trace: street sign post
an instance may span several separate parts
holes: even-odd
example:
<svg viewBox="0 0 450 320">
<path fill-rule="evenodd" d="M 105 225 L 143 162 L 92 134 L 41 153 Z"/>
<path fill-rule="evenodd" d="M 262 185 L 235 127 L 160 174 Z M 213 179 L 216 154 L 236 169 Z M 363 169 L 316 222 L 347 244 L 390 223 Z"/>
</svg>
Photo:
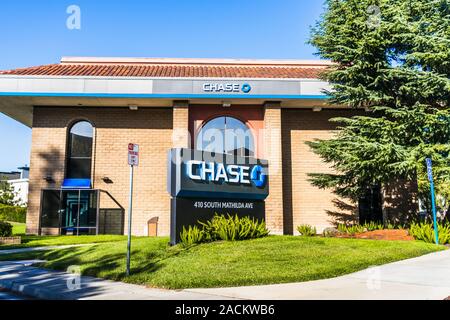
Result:
<svg viewBox="0 0 450 320">
<path fill-rule="evenodd" d="M 128 234 L 127 251 L 126 274 L 128 276 L 130 275 L 130 271 L 131 249 L 131 234 L 132 216 L 133 194 L 133 186 L 134 170 L 134 166 L 139 166 L 139 145 L 131 143 L 128 146 L 128 163 L 130 167 L 130 175 L 129 198 L 129 206 L 128 229 Z"/>
<path fill-rule="evenodd" d="M 432 204 L 432 209 L 434 226 L 435 240 L 435 244 L 439 244 L 438 228 L 437 223 L 436 209 L 435 200 L 435 192 L 433 176 L 432 169 L 432 160 L 429 158 L 426 159 L 427 171 L 428 179 L 430 183 L 431 200 Z"/>
</svg>

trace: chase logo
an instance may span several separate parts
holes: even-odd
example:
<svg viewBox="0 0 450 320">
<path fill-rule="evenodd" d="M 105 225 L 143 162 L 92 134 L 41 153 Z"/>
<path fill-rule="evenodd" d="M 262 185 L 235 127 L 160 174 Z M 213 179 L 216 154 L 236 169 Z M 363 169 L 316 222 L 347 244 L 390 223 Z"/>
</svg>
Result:
<svg viewBox="0 0 450 320">
<path fill-rule="evenodd" d="M 243 84 L 241 89 L 243 93 L 249 93 L 252 89 L 253 88 L 249 85 L 251 84 L 246 83 L 244 84 Z"/>
<path fill-rule="evenodd" d="M 263 168 L 259 165 L 255 165 L 251 171 L 250 176 L 251 181 L 253 182 L 256 187 L 261 188 L 265 186 L 267 179 L 267 174 Z"/>
</svg>

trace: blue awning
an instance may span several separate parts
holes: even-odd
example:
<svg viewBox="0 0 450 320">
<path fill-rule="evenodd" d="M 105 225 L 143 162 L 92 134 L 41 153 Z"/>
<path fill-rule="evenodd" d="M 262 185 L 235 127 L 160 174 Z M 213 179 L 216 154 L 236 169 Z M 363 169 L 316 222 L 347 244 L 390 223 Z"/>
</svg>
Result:
<svg viewBox="0 0 450 320">
<path fill-rule="evenodd" d="M 64 180 L 62 184 L 61 189 L 91 189 L 91 179 L 64 179 Z"/>
</svg>

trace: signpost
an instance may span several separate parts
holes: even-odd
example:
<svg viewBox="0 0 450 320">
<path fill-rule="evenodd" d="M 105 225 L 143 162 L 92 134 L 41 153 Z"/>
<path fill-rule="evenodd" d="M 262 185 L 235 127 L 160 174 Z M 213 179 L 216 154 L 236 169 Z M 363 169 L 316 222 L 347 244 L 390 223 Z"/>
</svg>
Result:
<svg viewBox="0 0 450 320">
<path fill-rule="evenodd" d="M 127 253 L 126 274 L 128 277 L 130 274 L 131 246 L 131 237 L 132 213 L 133 191 L 134 166 L 139 166 L 139 145 L 131 143 L 128 146 L 128 163 L 130 166 L 130 176 L 129 199 L 129 208 L 128 231 Z"/>
<path fill-rule="evenodd" d="M 432 161 L 429 157 L 426 160 L 427 169 L 427 173 L 430 184 L 430 188 L 432 205 L 432 209 L 434 225 L 435 241 L 436 244 L 439 244 L 438 228 L 437 223 L 436 211 L 435 198 L 434 182 L 433 178 L 432 167 Z"/>
</svg>

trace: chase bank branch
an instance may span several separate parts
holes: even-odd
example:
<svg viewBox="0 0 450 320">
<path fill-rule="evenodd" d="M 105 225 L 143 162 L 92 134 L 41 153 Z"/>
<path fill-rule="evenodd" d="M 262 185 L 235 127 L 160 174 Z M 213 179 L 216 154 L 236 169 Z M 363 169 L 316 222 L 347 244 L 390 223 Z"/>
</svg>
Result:
<svg viewBox="0 0 450 320">
<path fill-rule="evenodd" d="M 29 202 L 27 218 L 27 234 L 124 234 L 127 229 L 130 169 L 127 159 L 127 149 L 130 142 L 139 145 L 139 165 L 134 168 L 134 186 L 132 234 L 142 236 L 150 235 L 167 236 L 174 222 L 174 205 L 179 207 L 177 216 L 195 215 L 200 206 L 211 206 L 210 212 L 220 210 L 232 214 L 258 208 L 262 210 L 268 227 L 273 234 L 294 234 L 299 224 L 312 224 L 319 232 L 333 224 L 336 213 L 350 208 L 336 205 L 339 201 L 332 192 L 312 186 L 309 174 L 332 171 L 304 142 L 332 137 L 335 129 L 329 118 L 365 112 L 328 104 L 324 90 L 331 88 L 318 76 L 331 64 L 323 61 L 286 61 L 264 60 L 90 58 L 71 57 L 62 59 L 61 63 L 0 72 L 0 112 L 32 128 Z M 189 160 L 184 172 L 191 181 L 181 187 L 168 158 L 180 156 L 184 149 L 199 153 L 231 155 L 241 159 L 256 159 L 256 165 L 211 166 L 211 162 Z M 194 203 L 195 208 L 183 209 L 183 196 L 207 199 Z M 173 202 L 180 195 L 180 203 Z M 243 192 L 240 185 L 248 187 Z"/>
</svg>

